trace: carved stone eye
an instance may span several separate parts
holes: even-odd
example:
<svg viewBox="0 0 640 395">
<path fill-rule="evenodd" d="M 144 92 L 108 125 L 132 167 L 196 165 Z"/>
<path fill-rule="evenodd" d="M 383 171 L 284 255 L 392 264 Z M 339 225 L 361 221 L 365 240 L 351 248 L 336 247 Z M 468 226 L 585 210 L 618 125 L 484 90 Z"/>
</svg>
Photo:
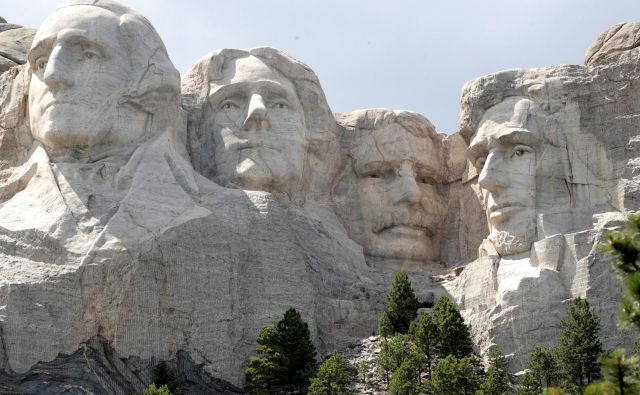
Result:
<svg viewBox="0 0 640 395">
<path fill-rule="evenodd" d="M 91 52 L 85 52 L 84 54 L 84 58 L 87 59 L 93 59 L 95 56 L 95 54 Z"/>
<path fill-rule="evenodd" d="M 37 63 L 37 68 L 40 69 L 44 69 L 46 67 L 47 63 L 47 61 L 45 60 L 39 60 Z"/>
<path fill-rule="evenodd" d="M 221 106 L 220 108 L 223 110 L 230 110 L 236 107 L 233 103 L 229 102 L 224 102 Z"/>
</svg>

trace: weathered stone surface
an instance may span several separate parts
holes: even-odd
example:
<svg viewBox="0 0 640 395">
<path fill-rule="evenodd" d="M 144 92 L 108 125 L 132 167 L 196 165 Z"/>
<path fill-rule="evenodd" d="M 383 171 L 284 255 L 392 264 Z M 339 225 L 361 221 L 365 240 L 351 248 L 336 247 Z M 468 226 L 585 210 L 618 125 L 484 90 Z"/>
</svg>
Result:
<svg viewBox="0 0 640 395">
<path fill-rule="evenodd" d="M 638 210 L 637 143 L 640 103 L 637 83 L 640 79 L 639 51 L 629 50 L 618 54 L 596 67 L 556 66 L 540 69 L 510 70 L 482 77 L 467 84 L 463 90 L 460 117 L 461 134 L 471 142 L 466 156 L 478 171 L 477 179 L 489 223 L 489 236 L 480 247 L 480 255 L 486 257 L 469 264 L 454 282 L 445 282 L 445 286 L 456 296 L 473 328 L 475 337 L 481 351 L 486 352 L 495 343 L 506 353 L 514 353 L 513 369 L 521 369 L 534 345 L 555 343 L 559 330 L 559 320 L 565 313 L 566 302 L 573 297 L 586 297 L 602 320 L 601 332 L 604 348 L 629 347 L 632 343 L 632 334 L 618 331 L 615 314 L 621 291 L 608 262 L 595 250 L 605 230 L 621 226 L 627 213 Z"/>
<path fill-rule="evenodd" d="M 0 392 L 4 394 L 59 394 L 63 393 L 86 394 L 140 394 L 152 381 L 154 368 L 159 361 L 155 359 L 123 358 L 112 348 L 104 338 L 96 336 L 80 346 L 78 350 L 68 355 L 60 355 L 50 362 L 39 362 L 21 375 L 0 370 Z M 173 360 L 165 361 L 167 365 L 177 376 L 181 393 L 190 394 L 242 394 L 241 390 L 231 384 L 212 377 L 204 371 L 203 365 L 196 365 L 186 352 L 179 351 Z"/>
<path fill-rule="evenodd" d="M 633 49 L 640 46 L 640 23 L 636 22 L 627 22 L 615 25 L 604 31 L 592 44 L 585 54 L 584 64 L 587 66 L 594 66 L 602 64 L 606 62 L 611 62 L 616 54 Z"/>
<path fill-rule="evenodd" d="M 321 355 L 371 335 L 384 303 L 384 296 L 397 270 L 407 270 L 419 298 L 428 303 L 445 294 L 454 296 L 463 308 L 481 352 L 498 343 L 519 370 L 533 345 L 554 341 L 567 299 L 586 296 L 602 318 L 604 346 L 629 345 L 629 337 L 616 331 L 614 313 L 619 289 L 608 264 L 593 249 L 605 229 L 620 226 L 626 213 L 640 208 L 638 157 L 640 52 L 634 47 L 634 24 L 605 34 L 593 47 L 587 66 L 564 66 L 499 72 L 468 83 L 463 92 L 459 134 L 440 135 L 425 117 L 409 111 L 374 109 L 332 115 L 316 75 L 308 66 L 273 48 L 218 50 L 204 57 L 180 80 L 157 33 L 141 15 L 111 0 L 69 0 L 45 21 L 37 33 L 26 58 L 25 40 L 18 38 L 5 45 L 17 62 L 28 58 L 28 64 L 0 74 L 0 367 L 14 386 L 39 361 L 49 361 L 99 334 L 128 361 L 188 356 L 210 374 L 238 384 L 261 327 L 277 322 L 285 310 L 294 306 L 308 323 Z M 75 27 L 79 34 L 69 41 L 58 32 Z M 67 364 L 63 361 L 37 367 L 41 372 Z M 0 31 L 14 36 L 26 31 L 16 27 Z"/>
</svg>

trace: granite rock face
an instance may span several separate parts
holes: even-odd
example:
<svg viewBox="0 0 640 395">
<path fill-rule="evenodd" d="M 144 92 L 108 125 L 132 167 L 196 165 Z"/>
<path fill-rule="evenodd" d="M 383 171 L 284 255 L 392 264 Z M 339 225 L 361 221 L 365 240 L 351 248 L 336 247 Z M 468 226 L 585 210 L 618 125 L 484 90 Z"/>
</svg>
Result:
<svg viewBox="0 0 640 395">
<path fill-rule="evenodd" d="M 4 394 L 33 394 L 52 395 L 64 393 L 83 394 L 141 394 L 153 379 L 153 369 L 160 362 L 154 359 L 123 358 L 109 346 L 108 341 L 96 335 L 70 355 L 60 355 L 50 362 L 39 362 L 23 374 L 11 374 L 0 370 L 0 392 Z M 165 362 L 178 378 L 180 391 L 187 394 L 231 395 L 243 393 L 240 389 L 226 382 L 212 377 L 204 371 L 202 365 L 195 364 L 186 352 L 180 350 L 173 359 Z"/>
<path fill-rule="evenodd" d="M 422 115 L 403 110 L 368 109 L 333 115 L 316 75 L 307 65 L 274 48 L 220 49 L 201 58 L 182 79 L 171 62 L 160 37 L 145 17 L 111 0 L 68 0 L 44 22 L 31 41 L 19 27 L 0 27 L 0 53 L 11 57 L 12 67 L 0 75 L 0 370 L 18 392 L 20 381 L 40 361 L 57 361 L 37 369 L 56 369 L 59 354 L 70 354 L 96 336 L 127 361 L 187 357 L 210 375 L 241 385 L 243 370 L 261 327 L 277 322 L 290 306 L 302 312 L 321 355 L 342 348 L 372 334 L 395 272 L 407 270 L 419 299 L 428 303 L 443 294 L 456 298 L 473 328 L 479 351 L 485 352 L 495 344 L 514 356 L 512 369 L 520 369 L 532 346 L 554 340 L 567 299 L 586 296 L 602 318 L 605 348 L 629 344 L 629 337 L 614 328 L 619 288 L 608 264 L 594 249 L 604 230 L 621 225 L 627 213 L 640 209 L 638 157 L 640 51 L 635 47 L 634 23 L 604 33 L 588 51 L 587 65 L 504 71 L 469 82 L 463 90 L 459 133 L 443 135 Z M 57 33 L 70 27 L 82 32 L 70 39 Z M 15 34 L 3 45 L 2 34 Z"/>
<path fill-rule="evenodd" d="M 601 332 L 604 349 L 632 346 L 632 333 L 619 331 L 616 324 L 617 306 L 621 293 L 608 262 L 596 249 L 605 230 L 623 226 L 626 215 L 638 210 L 638 134 L 640 51 L 630 42 L 634 24 L 625 24 L 604 33 L 589 50 L 586 66 L 556 66 L 540 69 L 510 70 L 482 77 L 468 83 L 463 90 L 460 118 L 461 134 L 470 141 L 467 157 L 478 173 L 477 179 L 489 225 L 489 235 L 480 248 L 480 259 L 469 264 L 458 278 L 446 285 L 456 297 L 472 326 L 480 351 L 485 352 L 494 345 L 500 346 L 505 353 L 514 353 L 513 370 L 522 369 L 533 346 L 554 343 L 559 332 L 559 320 L 565 314 L 566 302 L 575 297 L 586 297 L 601 320 Z"/>
</svg>

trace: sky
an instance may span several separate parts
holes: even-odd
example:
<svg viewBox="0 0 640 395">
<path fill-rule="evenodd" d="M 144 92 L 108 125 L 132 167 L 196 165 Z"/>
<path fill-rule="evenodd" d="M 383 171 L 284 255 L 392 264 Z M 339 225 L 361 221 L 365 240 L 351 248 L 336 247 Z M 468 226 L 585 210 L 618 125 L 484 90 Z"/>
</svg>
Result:
<svg viewBox="0 0 640 395">
<path fill-rule="evenodd" d="M 480 76 L 505 69 L 539 67 L 560 64 L 582 64 L 585 51 L 601 32 L 616 23 L 640 20 L 640 0 L 444 0 L 437 1 L 317 0 L 124 0 L 122 2 L 146 16 L 159 32 L 177 69 L 183 74 L 199 59 L 214 49 L 271 46 L 284 51 L 310 66 L 317 73 L 333 112 L 345 112 L 365 108 L 383 107 L 416 111 L 427 117 L 441 133 L 457 132 L 457 117 L 461 89 L 465 82 Z M 0 0 L 0 15 L 9 22 L 35 28 L 60 5 L 61 0 Z"/>
</svg>

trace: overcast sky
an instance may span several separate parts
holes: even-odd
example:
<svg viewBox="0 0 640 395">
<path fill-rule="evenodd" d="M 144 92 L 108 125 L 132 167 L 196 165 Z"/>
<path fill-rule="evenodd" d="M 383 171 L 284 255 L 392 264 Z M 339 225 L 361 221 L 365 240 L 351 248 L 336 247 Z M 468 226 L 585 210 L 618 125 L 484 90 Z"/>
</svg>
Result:
<svg viewBox="0 0 640 395">
<path fill-rule="evenodd" d="M 470 79 L 499 70 L 521 67 L 535 67 L 558 64 L 582 64 L 585 50 L 603 30 L 618 22 L 640 20 L 640 0 L 466 0 L 417 1 L 333 0 L 243 0 L 127 0 L 122 2 L 145 15 L 159 31 L 177 68 L 183 73 L 199 58 L 217 48 L 248 48 L 260 46 L 273 46 L 308 64 L 318 75 L 333 112 L 345 112 L 361 108 L 384 107 L 413 110 L 422 113 L 434 123 L 439 131 L 451 133 L 457 130 L 458 101 L 462 85 Z M 58 0 L 0 0 L 0 14 L 9 22 L 36 28 L 62 2 Z"/>
</svg>

